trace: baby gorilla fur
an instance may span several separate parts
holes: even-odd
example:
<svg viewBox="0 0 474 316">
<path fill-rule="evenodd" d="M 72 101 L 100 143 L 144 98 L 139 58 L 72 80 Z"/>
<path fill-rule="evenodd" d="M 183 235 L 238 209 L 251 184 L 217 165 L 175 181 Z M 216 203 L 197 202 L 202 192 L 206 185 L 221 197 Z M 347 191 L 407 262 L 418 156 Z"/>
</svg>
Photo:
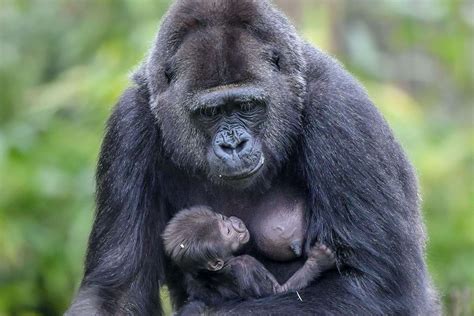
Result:
<svg viewBox="0 0 474 316">
<path fill-rule="evenodd" d="M 182 269 L 185 274 L 187 292 L 190 301 L 199 301 L 203 303 L 189 306 L 188 308 L 198 308 L 192 312 L 198 312 L 206 305 L 210 306 L 219 304 L 229 299 L 248 298 L 256 298 L 303 288 L 319 276 L 321 272 L 325 271 L 335 266 L 335 257 L 331 250 L 323 245 L 317 244 L 310 249 L 306 262 L 285 284 L 280 285 L 272 274 L 254 257 L 247 255 L 237 255 L 249 240 L 250 234 L 243 222 L 234 216 L 229 218 L 214 212 L 209 207 L 197 206 L 179 212 L 169 223 L 164 231 L 163 236 L 165 251 L 175 264 Z"/>
</svg>

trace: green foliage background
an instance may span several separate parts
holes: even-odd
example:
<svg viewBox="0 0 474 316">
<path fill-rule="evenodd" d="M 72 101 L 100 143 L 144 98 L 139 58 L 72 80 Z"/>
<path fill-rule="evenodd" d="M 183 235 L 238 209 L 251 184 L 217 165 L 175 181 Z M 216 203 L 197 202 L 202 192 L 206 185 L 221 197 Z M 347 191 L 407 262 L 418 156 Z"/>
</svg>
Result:
<svg viewBox="0 0 474 316">
<path fill-rule="evenodd" d="M 58 315 L 64 311 L 80 281 L 86 244 L 93 217 L 94 170 L 105 122 L 111 108 L 128 82 L 128 74 L 144 57 L 156 31 L 159 19 L 168 5 L 168 1 L 150 0 L 0 0 L 0 315 Z M 470 0 L 395 0 L 283 1 L 278 3 L 293 17 L 304 37 L 337 57 L 362 81 L 392 127 L 418 170 L 429 242 L 427 248 L 429 266 L 436 284 L 442 294 L 448 315 L 474 315 L 474 187 L 473 182 L 474 134 L 473 128 L 474 64 L 474 2 Z"/>
</svg>

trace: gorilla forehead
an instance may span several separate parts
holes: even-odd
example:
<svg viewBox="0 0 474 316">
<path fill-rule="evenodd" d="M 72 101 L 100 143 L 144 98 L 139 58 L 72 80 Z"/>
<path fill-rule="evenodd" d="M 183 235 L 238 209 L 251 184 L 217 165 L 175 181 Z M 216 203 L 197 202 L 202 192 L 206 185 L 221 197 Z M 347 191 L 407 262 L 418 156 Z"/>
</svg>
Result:
<svg viewBox="0 0 474 316">
<path fill-rule="evenodd" d="M 305 63 L 302 57 L 302 43 L 293 27 L 282 13 L 277 10 L 267 0 L 177 0 L 172 6 L 163 20 L 150 56 L 148 67 L 153 76 L 155 68 L 161 63 L 173 57 L 187 38 L 197 32 L 205 32 L 207 37 L 219 35 L 229 40 L 241 38 L 242 31 L 254 37 L 261 44 L 270 44 L 277 46 L 282 54 L 287 54 L 292 67 L 298 70 L 302 69 Z M 214 28 L 221 29 L 220 33 L 211 31 Z M 244 46 L 251 47 L 250 43 Z"/>
<path fill-rule="evenodd" d="M 208 89 L 233 84 L 240 84 L 245 82 L 261 80 L 265 75 L 262 71 L 264 67 L 252 67 L 252 65 L 258 64 L 258 60 L 265 52 L 264 46 L 258 43 L 254 37 L 246 31 L 236 27 L 223 27 L 217 26 L 215 27 L 202 29 L 195 32 L 186 38 L 175 55 L 171 60 L 171 67 L 175 68 L 177 72 L 181 74 L 186 73 L 188 78 L 189 90 L 202 89 Z"/>
<path fill-rule="evenodd" d="M 247 28 L 263 38 L 267 37 L 272 30 L 271 25 L 262 21 L 264 15 L 258 13 L 263 12 L 268 12 L 269 6 L 268 1 L 262 0 L 178 0 L 173 5 L 163 23 L 163 29 L 168 30 L 166 36 L 169 40 L 170 47 L 168 47 L 171 51 L 176 50 L 185 37 L 189 34 L 204 28 L 216 26 L 227 26 L 232 27 Z M 270 18 L 265 15 L 265 19 Z"/>
</svg>

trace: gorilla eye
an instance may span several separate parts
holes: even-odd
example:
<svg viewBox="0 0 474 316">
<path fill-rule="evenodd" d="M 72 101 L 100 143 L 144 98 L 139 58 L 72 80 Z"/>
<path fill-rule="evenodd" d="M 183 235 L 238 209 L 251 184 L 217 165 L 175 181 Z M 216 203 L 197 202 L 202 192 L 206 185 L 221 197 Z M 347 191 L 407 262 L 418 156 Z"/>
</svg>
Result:
<svg viewBox="0 0 474 316">
<path fill-rule="evenodd" d="M 253 112 L 251 111 L 255 109 L 255 105 L 256 104 L 248 102 L 250 103 L 244 103 L 241 107 L 241 111 L 245 113 L 251 112 Z"/>
<path fill-rule="evenodd" d="M 278 52 L 273 51 L 270 58 L 272 63 L 277 70 L 279 71 L 281 70 L 280 63 L 280 54 L 279 56 Z"/>
<path fill-rule="evenodd" d="M 212 118 L 216 116 L 218 113 L 218 111 L 216 107 L 205 107 L 200 109 L 200 115 L 208 118 Z"/>
</svg>

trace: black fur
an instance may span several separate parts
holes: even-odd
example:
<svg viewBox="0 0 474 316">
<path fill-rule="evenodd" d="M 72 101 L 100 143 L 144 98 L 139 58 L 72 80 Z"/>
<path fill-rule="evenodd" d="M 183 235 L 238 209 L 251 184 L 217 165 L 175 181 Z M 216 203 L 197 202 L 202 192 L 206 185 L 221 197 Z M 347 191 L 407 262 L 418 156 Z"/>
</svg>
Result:
<svg viewBox="0 0 474 316">
<path fill-rule="evenodd" d="M 389 128 L 362 88 L 336 61 L 302 41 L 287 20 L 265 0 L 178 0 L 169 11 L 147 61 L 136 73 L 134 86 L 125 92 L 111 116 L 101 152 L 97 175 L 97 213 L 89 244 L 84 278 L 79 293 L 68 313 L 72 315 L 113 314 L 155 315 L 160 313 L 159 285 L 168 284 L 175 308 L 185 307 L 186 297 L 181 272 L 169 263 L 163 255 L 160 236 L 169 218 L 180 209 L 194 205 L 209 205 L 218 212 L 232 213 L 248 222 L 252 217 L 251 209 L 271 188 L 290 186 L 305 194 L 308 230 L 306 248 L 318 241 L 336 251 L 339 270 L 323 274 L 320 279 L 299 292 L 301 300 L 293 293 L 252 300 L 226 302 L 210 311 L 219 314 L 283 314 L 431 315 L 439 313 L 438 305 L 424 261 L 424 230 L 419 210 L 419 201 L 415 174 Z M 216 177 L 206 157 L 209 139 L 193 121 L 190 112 L 203 91 L 220 86 L 230 87 L 236 84 L 252 85 L 264 91 L 267 108 L 266 118 L 259 135 L 266 158 L 265 167 L 253 180 L 239 187 L 226 184 Z M 278 263 L 262 258 L 268 270 L 284 281 L 298 268 L 298 263 Z M 191 306 L 202 306 L 193 301 Z"/>
<path fill-rule="evenodd" d="M 275 279 L 261 263 L 251 256 L 245 255 L 241 255 L 229 259 L 222 270 L 216 272 L 212 272 L 201 270 L 194 273 L 186 273 L 186 282 L 189 299 L 193 301 L 197 300 L 203 302 L 209 306 L 219 305 L 228 300 L 232 299 L 236 300 L 262 297 L 276 293 L 278 285 Z"/>
</svg>

